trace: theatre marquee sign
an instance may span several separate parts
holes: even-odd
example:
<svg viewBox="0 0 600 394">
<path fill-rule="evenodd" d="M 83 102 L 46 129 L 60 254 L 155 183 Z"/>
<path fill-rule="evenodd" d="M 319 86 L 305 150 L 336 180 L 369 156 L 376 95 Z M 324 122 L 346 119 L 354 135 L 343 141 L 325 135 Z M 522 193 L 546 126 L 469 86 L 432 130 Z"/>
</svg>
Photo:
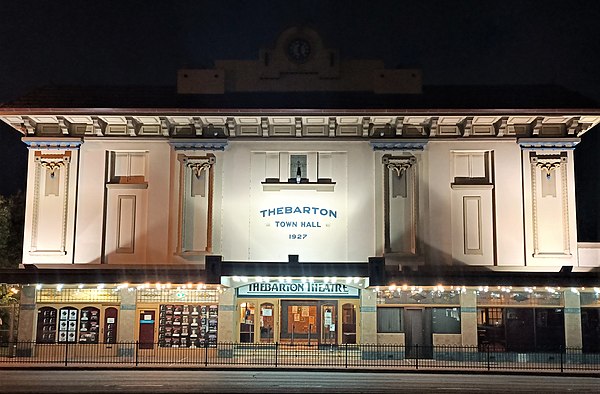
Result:
<svg viewBox="0 0 600 394">
<path fill-rule="evenodd" d="M 308 282 L 296 283 L 263 282 L 259 283 L 253 283 L 242 286 L 237 289 L 238 296 L 247 297 L 305 297 L 348 297 L 355 298 L 359 297 L 359 289 L 345 284 L 337 283 L 312 283 Z"/>
</svg>

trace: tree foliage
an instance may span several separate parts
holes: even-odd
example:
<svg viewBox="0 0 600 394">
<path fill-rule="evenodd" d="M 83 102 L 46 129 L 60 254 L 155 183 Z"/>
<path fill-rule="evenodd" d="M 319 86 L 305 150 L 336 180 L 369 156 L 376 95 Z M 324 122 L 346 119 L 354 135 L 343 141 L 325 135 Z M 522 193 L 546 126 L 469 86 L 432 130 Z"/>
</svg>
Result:
<svg viewBox="0 0 600 394">
<path fill-rule="evenodd" d="M 25 197 L 22 191 L 8 197 L 0 196 L 0 268 L 17 268 L 21 261 L 22 254 L 24 219 L 25 201 Z"/>
</svg>

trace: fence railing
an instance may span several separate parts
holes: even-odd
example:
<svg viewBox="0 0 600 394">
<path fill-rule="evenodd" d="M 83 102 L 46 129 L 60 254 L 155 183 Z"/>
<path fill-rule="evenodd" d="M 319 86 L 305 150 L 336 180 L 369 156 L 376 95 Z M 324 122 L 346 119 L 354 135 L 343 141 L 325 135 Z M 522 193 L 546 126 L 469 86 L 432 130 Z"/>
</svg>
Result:
<svg viewBox="0 0 600 394">
<path fill-rule="evenodd" d="M 160 347 L 158 343 L 129 342 L 89 344 L 64 343 L 52 344 L 29 342 L 13 342 L 0 347 L 0 366 L 23 365 L 73 366 L 77 365 L 94 366 L 147 366 L 178 367 L 233 367 L 238 366 L 264 368 L 295 367 L 380 369 L 384 368 L 414 370 L 440 369 L 461 371 L 468 370 L 533 370 L 557 372 L 600 372 L 600 353 L 583 353 L 581 349 L 569 348 L 556 352 L 497 352 L 462 346 L 412 346 L 375 344 L 313 345 L 273 343 L 218 343 L 208 347 L 190 348 Z"/>
</svg>

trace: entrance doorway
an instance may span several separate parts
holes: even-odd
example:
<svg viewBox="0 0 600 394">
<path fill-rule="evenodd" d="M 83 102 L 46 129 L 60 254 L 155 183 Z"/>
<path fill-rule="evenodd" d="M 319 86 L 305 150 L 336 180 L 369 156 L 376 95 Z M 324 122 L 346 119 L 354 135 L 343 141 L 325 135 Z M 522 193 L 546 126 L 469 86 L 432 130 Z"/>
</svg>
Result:
<svg viewBox="0 0 600 394">
<path fill-rule="evenodd" d="M 310 345 L 338 345 L 337 333 L 338 331 L 337 318 L 337 301 L 287 300 L 281 300 L 281 307 L 280 339 L 282 343 Z"/>
<path fill-rule="evenodd" d="M 405 324 L 406 358 L 433 358 L 431 316 L 431 309 L 413 309 L 407 308 L 404 310 Z"/>
</svg>

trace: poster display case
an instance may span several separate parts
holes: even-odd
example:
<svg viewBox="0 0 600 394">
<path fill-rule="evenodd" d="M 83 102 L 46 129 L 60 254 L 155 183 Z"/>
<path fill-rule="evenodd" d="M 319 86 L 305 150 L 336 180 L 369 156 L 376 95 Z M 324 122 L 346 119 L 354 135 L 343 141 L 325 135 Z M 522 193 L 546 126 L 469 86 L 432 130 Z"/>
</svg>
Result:
<svg viewBox="0 0 600 394">
<path fill-rule="evenodd" d="M 43 307 L 38 310 L 37 331 L 36 342 L 41 343 L 54 343 L 56 340 L 57 316 L 57 309 L 50 307 Z"/>
<path fill-rule="evenodd" d="M 99 341 L 99 327 L 100 309 L 93 307 L 86 307 L 81 309 L 80 313 L 79 336 L 79 343 L 97 344 Z"/>
<path fill-rule="evenodd" d="M 217 341 L 218 313 L 218 305 L 182 304 L 161 304 L 159 307 L 159 332 L 158 337 L 159 347 L 190 348 L 216 347 Z"/>
<path fill-rule="evenodd" d="M 64 307 L 59 310 L 58 331 L 58 342 L 63 343 L 67 342 L 70 343 L 75 343 L 77 339 L 76 335 L 77 333 L 78 311 L 76 308 L 70 307 Z"/>
<path fill-rule="evenodd" d="M 117 325 L 118 312 L 117 308 L 110 307 L 105 310 L 104 325 L 104 343 L 108 344 L 112 344 L 116 343 L 118 326 Z"/>
</svg>

